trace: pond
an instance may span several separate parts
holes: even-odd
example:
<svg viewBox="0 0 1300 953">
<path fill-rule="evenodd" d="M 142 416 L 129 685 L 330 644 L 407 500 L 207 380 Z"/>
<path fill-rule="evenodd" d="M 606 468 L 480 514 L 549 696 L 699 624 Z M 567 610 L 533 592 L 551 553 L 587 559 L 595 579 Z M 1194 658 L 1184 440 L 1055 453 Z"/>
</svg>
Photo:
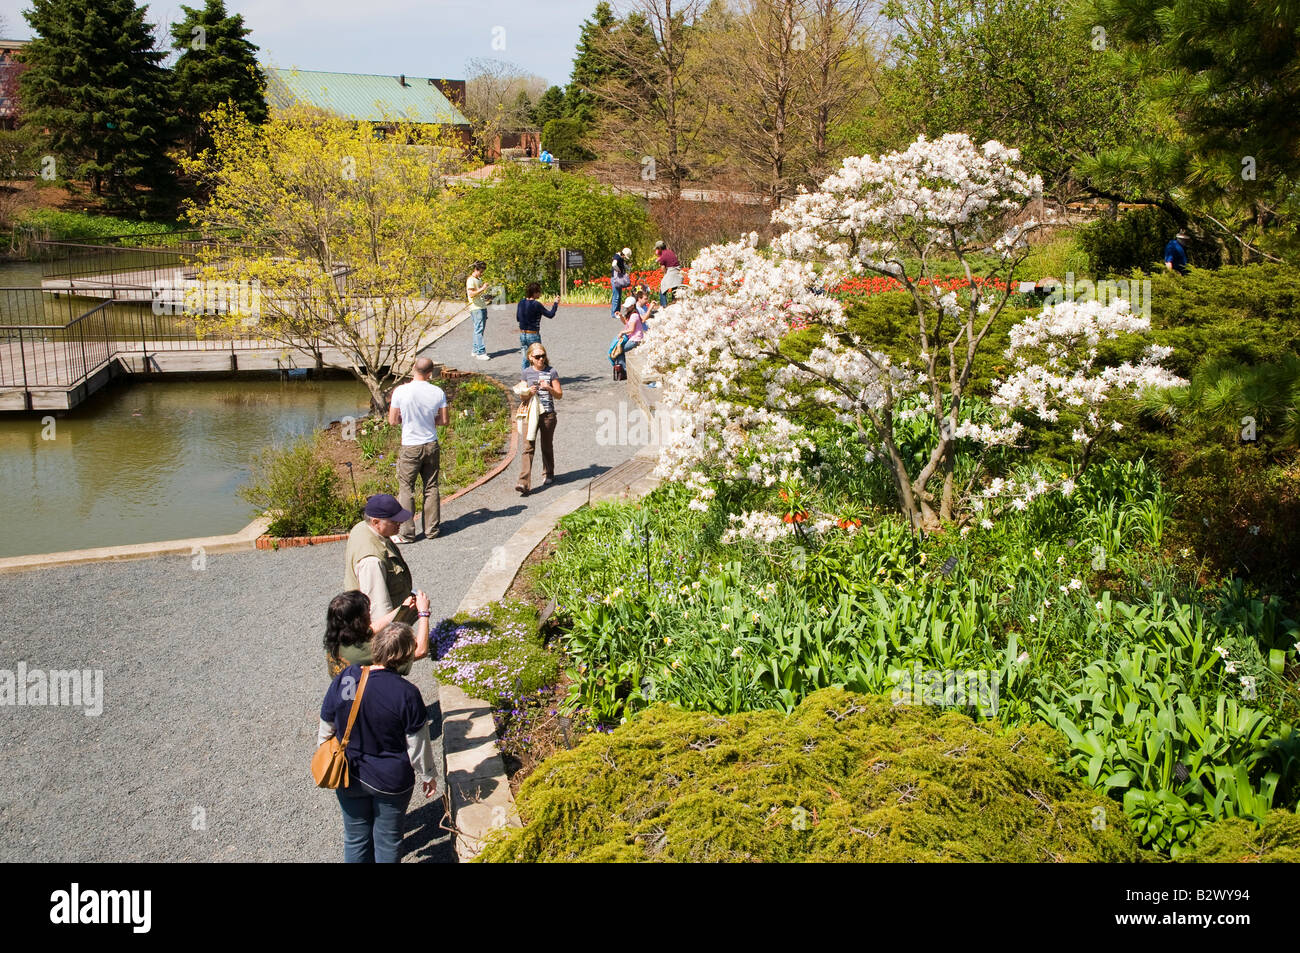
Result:
<svg viewBox="0 0 1300 953">
<path fill-rule="evenodd" d="M 112 385 L 73 411 L 56 418 L 33 415 L 0 415 L 0 496 L 7 508 L 0 537 L 0 557 L 238 532 L 253 518 L 250 506 L 236 494 L 249 475 L 254 456 L 264 448 L 310 432 L 344 416 L 365 414 L 369 401 L 366 389 L 355 381 L 179 380 Z"/>
</svg>

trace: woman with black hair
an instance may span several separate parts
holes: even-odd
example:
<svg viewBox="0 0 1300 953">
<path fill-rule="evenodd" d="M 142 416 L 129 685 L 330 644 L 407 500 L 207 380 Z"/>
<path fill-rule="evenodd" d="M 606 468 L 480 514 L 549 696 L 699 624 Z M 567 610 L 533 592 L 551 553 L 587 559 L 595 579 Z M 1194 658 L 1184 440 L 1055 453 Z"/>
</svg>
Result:
<svg viewBox="0 0 1300 953">
<path fill-rule="evenodd" d="M 328 671 L 331 678 L 350 665 L 371 665 L 371 641 L 375 633 L 382 630 L 393 618 L 402 606 L 408 605 L 418 610 L 418 623 L 415 630 L 416 644 L 415 660 L 428 655 L 429 623 L 430 612 L 428 597 L 419 590 L 385 616 L 371 622 L 369 598 L 360 590 L 350 590 L 334 597 L 328 607 L 324 645 Z M 409 674 L 411 666 L 408 662 L 402 675 Z"/>
</svg>

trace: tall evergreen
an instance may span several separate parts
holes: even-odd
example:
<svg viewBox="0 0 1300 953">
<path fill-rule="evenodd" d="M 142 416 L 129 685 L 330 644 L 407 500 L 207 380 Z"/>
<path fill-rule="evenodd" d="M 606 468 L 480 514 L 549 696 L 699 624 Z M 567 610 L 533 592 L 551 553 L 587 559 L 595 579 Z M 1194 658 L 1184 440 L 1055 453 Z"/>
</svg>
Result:
<svg viewBox="0 0 1300 953">
<path fill-rule="evenodd" d="M 551 86 L 542 95 L 537 102 L 534 112 L 534 122 L 540 128 L 544 128 L 547 123 L 555 119 L 565 118 L 569 115 L 564 90 L 558 86 Z"/>
<path fill-rule="evenodd" d="M 254 123 L 261 123 L 266 118 L 265 79 L 255 57 L 259 48 L 245 38 L 251 34 L 240 15 L 228 15 L 223 0 L 207 0 L 202 10 L 182 5 L 183 19 L 171 27 L 172 47 L 182 53 L 175 64 L 172 77 L 173 96 L 180 113 L 180 139 L 191 154 L 211 145 L 210 135 L 202 122 L 202 115 L 218 105 L 231 102 Z"/>
<path fill-rule="evenodd" d="M 607 0 L 599 0 L 591 17 L 582 24 L 565 101 L 569 114 L 587 124 L 593 123 L 598 106 L 598 100 L 590 91 L 616 73 L 617 66 L 606 50 L 603 42 L 619 22 Z"/>
<path fill-rule="evenodd" d="M 147 214 L 166 214 L 174 207 L 175 167 L 167 152 L 175 124 L 166 71 L 160 66 L 165 54 L 157 48 L 153 27 L 145 21 L 145 9 L 128 0 L 32 0 L 32 9 L 23 14 L 36 35 L 23 53 L 28 67 L 20 79 L 25 127 L 48 131 L 48 147 L 67 168 L 59 171 L 67 177 L 87 179 L 94 194 L 105 198 L 111 207 Z"/>
</svg>

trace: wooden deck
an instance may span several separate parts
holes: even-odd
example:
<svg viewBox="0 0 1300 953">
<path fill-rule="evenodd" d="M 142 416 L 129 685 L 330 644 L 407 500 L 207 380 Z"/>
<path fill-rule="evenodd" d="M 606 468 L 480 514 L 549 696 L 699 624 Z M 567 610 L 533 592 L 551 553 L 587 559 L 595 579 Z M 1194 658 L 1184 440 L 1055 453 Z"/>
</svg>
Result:
<svg viewBox="0 0 1300 953">
<path fill-rule="evenodd" d="M 24 341 L 20 352 L 16 343 L 0 344 L 0 411 L 71 410 L 117 377 L 279 371 L 315 367 L 314 361 L 304 351 L 267 339 L 245 338 L 230 341 L 189 339 L 125 340 L 86 342 L 93 352 L 84 356 L 81 341 Z M 341 349 L 327 347 L 321 351 L 325 368 L 345 368 L 351 365 Z M 432 329 L 421 342 L 420 351 L 434 342 L 458 312 L 452 310 L 450 319 Z M 24 389 L 24 360 L 31 380 L 33 370 L 39 367 L 46 384 L 31 384 Z"/>
</svg>

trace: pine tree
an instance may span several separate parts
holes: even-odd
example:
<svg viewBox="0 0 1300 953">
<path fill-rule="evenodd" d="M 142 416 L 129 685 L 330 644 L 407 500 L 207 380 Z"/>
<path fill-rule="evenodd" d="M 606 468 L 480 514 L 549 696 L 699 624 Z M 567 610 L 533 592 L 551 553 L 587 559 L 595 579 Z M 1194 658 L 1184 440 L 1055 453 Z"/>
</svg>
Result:
<svg viewBox="0 0 1300 953">
<path fill-rule="evenodd" d="M 175 124 L 165 70 L 159 65 L 165 54 L 157 48 L 153 27 L 145 21 L 145 9 L 128 0 L 33 0 L 32 9 L 23 13 L 36 35 L 23 53 L 28 67 L 20 80 L 25 126 L 48 131 L 48 147 L 67 168 L 59 174 L 88 180 L 92 192 L 106 199 L 110 207 L 160 215 L 171 211 L 175 194 L 175 167 L 167 151 Z"/>
<path fill-rule="evenodd" d="M 535 107 L 534 121 L 539 128 L 543 128 L 550 120 L 564 118 L 569 116 L 566 99 L 563 89 L 558 86 L 550 86 L 539 99 Z"/>
<path fill-rule="evenodd" d="M 589 91 L 617 72 L 617 65 L 605 51 L 602 42 L 619 22 L 610 5 L 604 0 L 599 1 L 591 17 L 582 24 L 570 81 L 565 97 L 569 115 L 588 125 L 594 121 L 599 101 Z"/>
<path fill-rule="evenodd" d="M 182 5 L 183 19 L 171 27 L 172 47 L 181 52 L 173 70 L 172 83 L 174 101 L 180 111 L 180 139 L 191 154 L 211 145 L 210 135 L 202 119 L 203 114 L 229 101 L 253 122 L 259 124 L 266 119 L 265 80 L 256 60 L 258 47 L 245 39 L 250 33 L 240 15 L 228 15 L 223 0 L 207 0 L 202 10 Z"/>
</svg>

